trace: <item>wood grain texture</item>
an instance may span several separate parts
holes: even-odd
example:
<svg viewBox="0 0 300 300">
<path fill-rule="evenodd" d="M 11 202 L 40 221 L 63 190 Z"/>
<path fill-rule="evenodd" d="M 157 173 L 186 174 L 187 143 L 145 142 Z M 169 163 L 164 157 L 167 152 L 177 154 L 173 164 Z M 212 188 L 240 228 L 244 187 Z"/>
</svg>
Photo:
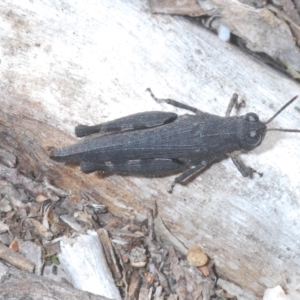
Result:
<svg viewBox="0 0 300 300">
<path fill-rule="evenodd" d="M 51 161 L 48 156 L 49 147 L 59 147 L 71 144 L 76 140 L 73 131 L 78 123 L 92 125 L 146 110 L 160 110 L 180 112 L 166 105 L 158 105 L 144 90 L 150 86 L 156 96 L 162 98 L 172 98 L 211 113 L 224 115 L 231 95 L 236 91 L 247 103 L 240 113 L 257 112 L 262 120 L 266 120 L 289 99 L 300 92 L 299 85 L 268 68 L 258 64 L 232 46 L 219 40 L 214 35 L 183 18 L 160 15 L 151 15 L 147 2 L 118 1 L 114 2 L 105 0 L 33 2 L 26 0 L 21 2 L 4 0 L 0 6 L 0 48 L 1 60 L 0 103 L 1 107 L 0 128 L 1 147 L 14 152 L 18 157 L 19 169 L 24 172 L 32 171 L 42 176 L 46 176 L 58 186 L 75 193 L 86 188 L 115 214 L 134 219 L 135 213 L 146 214 L 145 209 L 157 205 L 159 213 L 168 229 L 188 247 L 198 245 L 215 261 L 220 276 L 261 296 L 265 288 L 280 284 L 296 299 L 299 295 L 298 289 L 300 260 L 298 255 L 300 227 L 299 215 L 300 177 L 300 140 L 298 134 L 269 133 L 261 147 L 242 157 L 245 163 L 264 173 L 263 178 L 255 177 L 251 180 L 241 176 L 229 159 L 214 165 L 186 186 L 176 186 L 172 195 L 166 193 L 174 177 L 158 178 L 146 178 L 114 176 L 102 178 L 95 174 L 83 175 L 77 166 L 65 165 Z M 273 122 L 278 127 L 299 128 L 299 110 L 300 104 L 296 103 Z"/>
<path fill-rule="evenodd" d="M 56 282 L 47 278 L 43 277 L 21 270 L 15 268 L 10 265 L 7 265 L 1 262 L 0 265 L 0 299 L 23 299 L 25 298 L 35 300 L 58 299 L 91 300 L 113 300 L 108 298 L 72 288 L 69 284 Z"/>
</svg>

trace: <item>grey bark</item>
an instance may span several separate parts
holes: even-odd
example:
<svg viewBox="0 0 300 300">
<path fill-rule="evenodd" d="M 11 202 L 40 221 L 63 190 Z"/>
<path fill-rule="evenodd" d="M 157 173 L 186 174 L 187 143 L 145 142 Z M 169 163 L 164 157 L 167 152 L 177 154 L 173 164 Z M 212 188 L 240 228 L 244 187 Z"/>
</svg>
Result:
<svg viewBox="0 0 300 300">
<path fill-rule="evenodd" d="M 29 300 L 64 299 L 87 300 L 110 300 L 108 298 L 81 291 L 73 288 L 70 284 L 56 282 L 40 276 L 24 271 L 15 268 L 9 265 L 0 262 L 0 299 L 24 299 Z"/>
<path fill-rule="evenodd" d="M 172 195 L 166 193 L 174 177 L 148 179 L 144 178 L 113 176 L 102 178 L 95 174 L 85 175 L 80 172 L 78 167 L 52 162 L 48 156 L 49 147 L 59 147 L 76 141 L 73 130 L 78 123 L 95 124 L 133 113 L 149 110 L 166 110 L 180 112 L 165 105 L 157 105 L 144 90 L 150 86 L 157 97 L 172 98 L 211 113 L 224 115 L 231 95 L 236 91 L 247 103 L 241 113 L 253 111 L 259 114 L 262 120 L 266 120 L 281 106 L 293 96 L 300 93 L 299 85 L 271 69 L 252 60 L 234 47 L 219 40 L 212 34 L 183 18 L 160 15 L 152 15 L 146 1 L 68 1 L 4 1 L 0 3 L 0 38 L 1 68 L 0 97 L 1 113 L 0 131 L 1 147 L 15 153 L 18 158 L 18 169 L 23 172 L 33 171 L 36 175 L 45 176 L 54 184 L 75 194 L 87 189 L 114 214 L 134 219 L 137 214 L 146 214 L 146 209 L 157 206 L 160 216 L 167 227 L 187 248 L 198 245 L 215 261 L 220 276 L 261 296 L 265 288 L 280 284 L 295 299 L 300 296 L 298 290 L 300 260 L 298 255 L 300 227 L 299 214 L 300 142 L 298 134 L 269 133 L 261 147 L 242 157 L 245 163 L 264 173 L 264 177 L 242 178 L 229 159 L 212 166 L 186 186 L 176 186 Z M 279 127 L 299 128 L 299 103 L 274 120 L 274 126 Z"/>
</svg>

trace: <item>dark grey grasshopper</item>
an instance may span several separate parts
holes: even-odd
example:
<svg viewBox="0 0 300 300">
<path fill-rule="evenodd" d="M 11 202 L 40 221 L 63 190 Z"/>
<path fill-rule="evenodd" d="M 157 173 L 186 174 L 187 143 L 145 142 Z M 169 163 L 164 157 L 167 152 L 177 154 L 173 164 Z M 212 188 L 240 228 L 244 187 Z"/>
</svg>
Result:
<svg viewBox="0 0 300 300">
<path fill-rule="evenodd" d="M 255 113 L 248 113 L 242 116 L 230 116 L 231 111 L 237 103 L 238 95 L 234 94 L 228 106 L 225 117 L 209 114 L 192 107 L 170 99 L 157 99 L 149 89 L 147 89 L 155 100 L 160 103 L 164 102 L 169 104 L 195 113 L 195 115 L 186 114 L 179 116 L 175 113 L 154 111 L 135 114 L 112 121 L 93 126 L 78 125 L 75 129 L 76 136 L 80 137 L 97 133 L 104 133 L 105 135 L 97 135 L 86 138 L 76 144 L 57 149 L 52 149 L 51 158 L 57 161 L 66 162 L 75 162 L 80 163 L 81 169 L 85 174 L 100 170 L 104 173 L 115 173 L 124 175 L 163 176 L 178 172 L 184 172 L 176 178 L 171 187 L 171 191 L 176 184 L 181 182 L 228 154 L 242 175 L 246 177 L 252 175 L 254 169 L 245 167 L 235 154 L 238 150 L 251 151 L 261 144 L 267 131 L 277 131 L 300 132 L 300 130 L 275 128 L 271 129 L 266 126 L 271 121 L 283 110 L 295 100 L 296 96 L 283 106 L 272 118 L 265 122 L 261 122 Z"/>
</svg>

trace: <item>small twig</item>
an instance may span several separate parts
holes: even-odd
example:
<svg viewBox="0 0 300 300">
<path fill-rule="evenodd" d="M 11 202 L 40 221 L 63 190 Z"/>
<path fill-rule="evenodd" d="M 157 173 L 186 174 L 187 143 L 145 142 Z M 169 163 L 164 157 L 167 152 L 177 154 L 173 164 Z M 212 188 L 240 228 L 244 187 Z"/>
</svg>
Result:
<svg viewBox="0 0 300 300">
<path fill-rule="evenodd" d="M 35 267 L 35 265 L 30 261 L 19 253 L 12 250 L 1 243 L 0 244 L 0 258 L 5 261 L 18 268 L 32 273 Z"/>
<path fill-rule="evenodd" d="M 44 189 L 48 189 L 46 190 L 52 191 L 59 196 L 64 197 L 70 196 L 71 194 L 71 192 L 67 192 L 61 189 L 54 186 L 49 183 L 47 178 L 45 176 L 43 179 L 44 186 L 45 185 Z"/>
<path fill-rule="evenodd" d="M 104 229 L 102 228 L 97 230 L 97 233 L 103 247 L 104 252 L 109 266 L 113 274 L 115 280 L 120 280 L 121 277 L 122 279 L 122 275 L 120 269 L 118 265 L 111 241 L 107 231 Z"/>
<path fill-rule="evenodd" d="M 126 279 L 126 270 L 121 254 L 119 250 L 116 246 L 113 245 L 115 252 L 119 259 L 119 264 L 121 265 L 122 269 L 122 278 L 124 283 L 125 299 L 128 299 L 128 291 L 129 287 L 128 283 Z"/>
<path fill-rule="evenodd" d="M 148 236 L 151 241 L 153 241 L 154 237 L 154 226 L 153 211 L 152 209 L 148 209 L 147 213 L 148 225 Z"/>
</svg>

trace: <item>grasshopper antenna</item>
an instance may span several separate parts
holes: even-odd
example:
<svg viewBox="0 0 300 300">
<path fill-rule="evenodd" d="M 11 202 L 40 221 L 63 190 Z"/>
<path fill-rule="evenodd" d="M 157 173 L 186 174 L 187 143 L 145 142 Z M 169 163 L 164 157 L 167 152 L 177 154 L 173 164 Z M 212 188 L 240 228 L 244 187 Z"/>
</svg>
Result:
<svg viewBox="0 0 300 300">
<path fill-rule="evenodd" d="M 298 94 L 297 96 L 295 96 L 282 107 L 267 121 L 263 123 L 266 124 L 267 124 L 271 122 L 277 116 L 287 107 L 292 103 L 298 98 Z M 298 129 L 292 129 L 274 128 L 268 128 L 267 131 L 275 131 L 292 132 L 296 132 L 300 133 L 300 130 Z"/>
</svg>

